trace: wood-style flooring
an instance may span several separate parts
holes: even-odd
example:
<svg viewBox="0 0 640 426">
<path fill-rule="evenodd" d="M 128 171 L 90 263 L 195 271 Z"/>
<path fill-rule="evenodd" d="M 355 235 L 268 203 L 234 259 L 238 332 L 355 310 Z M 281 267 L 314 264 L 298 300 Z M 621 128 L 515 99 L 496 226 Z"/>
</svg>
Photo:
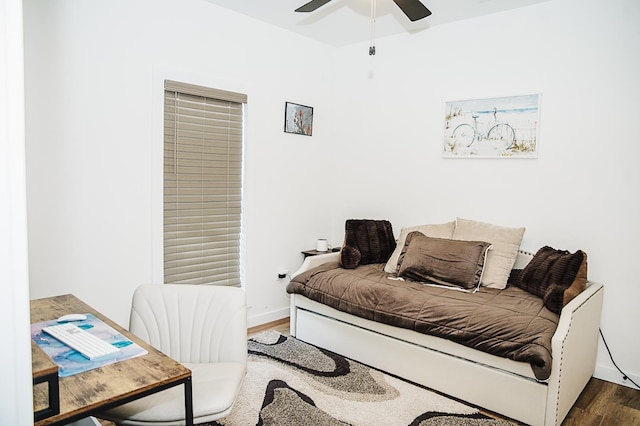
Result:
<svg viewBox="0 0 640 426">
<path fill-rule="evenodd" d="M 589 382 L 563 422 L 562 426 L 640 426 L 640 390 L 635 389 L 594 378 L 592 378 Z M 289 318 L 270 323 L 249 329 L 249 336 L 268 330 L 275 330 L 284 335 L 289 335 Z M 482 411 L 486 414 L 498 418 L 502 418 L 494 413 Z"/>
</svg>

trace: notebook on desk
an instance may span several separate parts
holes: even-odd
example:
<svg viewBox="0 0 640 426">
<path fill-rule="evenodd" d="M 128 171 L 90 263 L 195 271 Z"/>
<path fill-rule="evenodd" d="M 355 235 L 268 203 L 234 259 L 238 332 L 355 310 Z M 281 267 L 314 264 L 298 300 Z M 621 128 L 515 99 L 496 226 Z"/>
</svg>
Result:
<svg viewBox="0 0 640 426">
<path fill-rule="evenodd" d="M 42 331 L 44 327 L 59 325 L 56 320 L 47 321 L 31 325 L 31 335 L 33 340 L 59 367 L 59 377 L 65 377 L 107 365 L 144 355 L 147 351 L 121 334 L 105 323 L 91 314 L 87 314 L 87 319 L 73 322 L 76 326 L 120 349 L 119 351 L 113 354 L 104 356 L 94 360 L 90 360 L 75 350 Z"/>
</svg>

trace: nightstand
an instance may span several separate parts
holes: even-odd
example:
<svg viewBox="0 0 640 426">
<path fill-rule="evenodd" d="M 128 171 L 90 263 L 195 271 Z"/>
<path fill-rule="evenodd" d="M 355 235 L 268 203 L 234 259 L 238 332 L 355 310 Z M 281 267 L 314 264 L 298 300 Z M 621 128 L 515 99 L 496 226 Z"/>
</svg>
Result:
<svg viewBox="0 0 640 426">
<path fill-rule="evenodd" d="M 309 256 L 313 256 L 317 255 L 326 254 L 334 252 L 337 252 L 341 250 L 341 247 L 335 247 L 330 250 L 323 252 L 315 250 L 315 249 L 303 251 L 301 252 L 305 258 Z"/>
</svg>

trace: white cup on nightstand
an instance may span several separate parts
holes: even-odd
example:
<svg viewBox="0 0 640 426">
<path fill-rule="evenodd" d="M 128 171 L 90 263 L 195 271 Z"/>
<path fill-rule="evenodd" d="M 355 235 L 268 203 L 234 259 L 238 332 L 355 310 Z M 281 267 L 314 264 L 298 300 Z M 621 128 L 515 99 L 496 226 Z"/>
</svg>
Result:
<svg viewBox="0 0 640 426">
<path fill-rule="evenodd" d="M 328 244 L 327 239 L 318 239 L 316 243 L 316 251 L 321 252 L 327 252 L 328 250 Z"/>
</svg>

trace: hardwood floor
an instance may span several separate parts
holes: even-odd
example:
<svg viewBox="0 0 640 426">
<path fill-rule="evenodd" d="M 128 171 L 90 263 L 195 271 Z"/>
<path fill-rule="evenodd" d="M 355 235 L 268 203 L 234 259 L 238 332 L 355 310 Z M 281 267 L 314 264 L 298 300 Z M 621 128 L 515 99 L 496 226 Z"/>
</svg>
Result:
<svg viewBox="0 0 640 426">
<path fill-rule="evenodd" d="M 598 379 L 592 378 L 568 414 L 563 424 L 568 426 L 625 425 L 640 425 L 640 390 L 634 389 Z"/>
<path fill-rule="evenodd" d="M 277 331 L 286 336 L 289 336 L 290 331 L 289 324 L 289 317 L 285 318 L 255 327 L 249 328 L 248 333 L 248 337 L 258 334 L 262 332 L 272 330 Z"/>
<path fill-rule="evenodd" d="M 635 389 L 594 378 L 592 378 L 589 382 L 563 422 L 562 426 L 640 426 L 640 390 Z M 249 337 L 267 330 L 275 330 L 284 335 L 289 335 L 289 318 L 276 321 L 249 329 Z M 482 411 L 486 414 L 498 418 L 502 418 L 494 413 Z"/>
</svg>

